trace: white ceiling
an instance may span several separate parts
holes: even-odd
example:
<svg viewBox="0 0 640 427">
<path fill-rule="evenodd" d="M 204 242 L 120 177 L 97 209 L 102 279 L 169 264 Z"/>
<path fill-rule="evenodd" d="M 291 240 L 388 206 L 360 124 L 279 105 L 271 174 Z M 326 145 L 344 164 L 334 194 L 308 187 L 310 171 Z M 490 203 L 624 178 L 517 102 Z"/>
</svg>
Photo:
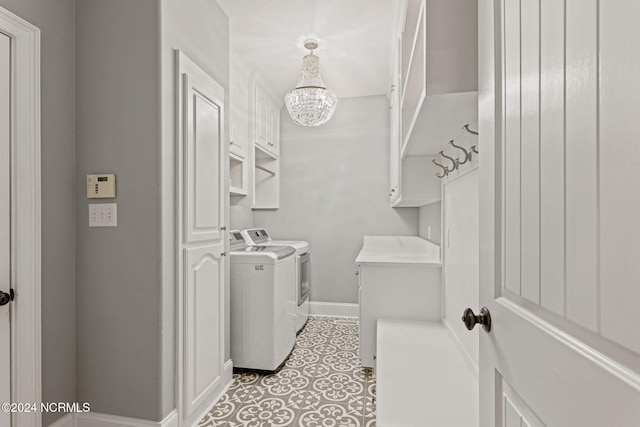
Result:
<svg viewBox="0 0 640 427">
<path fill-rule="evenodd" d="M 217 0 L 229 18 L 231 46 L 248 67 L 256 71 L 262 78 L 274 96 L 282 100 L 287 92 L 295 87 L 303 55 L 309 52 L 302 46 L 305 40 L 311 38 L 318 40 L 319 48 L 314 52 L 320 59 L 320 69 L 326 86 L 335 92 L 338 97 L 350 97 L 383 94 L 388 92 L 391 56 L 392 0 Z"/>
</svg>

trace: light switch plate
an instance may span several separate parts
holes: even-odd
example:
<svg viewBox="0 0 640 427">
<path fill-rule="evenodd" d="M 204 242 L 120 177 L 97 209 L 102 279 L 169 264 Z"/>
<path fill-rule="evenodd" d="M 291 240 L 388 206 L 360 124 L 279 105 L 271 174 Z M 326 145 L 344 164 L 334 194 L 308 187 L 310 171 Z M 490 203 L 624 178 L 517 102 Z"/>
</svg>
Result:
<svg viewBox="0 0 640 427">
<path fill-rule="evenodd" d="M 117 226 L 117 203 L 110 203 L 108 204 L 89 204 L 89 227 L 113 227 Z"/>
</svg>

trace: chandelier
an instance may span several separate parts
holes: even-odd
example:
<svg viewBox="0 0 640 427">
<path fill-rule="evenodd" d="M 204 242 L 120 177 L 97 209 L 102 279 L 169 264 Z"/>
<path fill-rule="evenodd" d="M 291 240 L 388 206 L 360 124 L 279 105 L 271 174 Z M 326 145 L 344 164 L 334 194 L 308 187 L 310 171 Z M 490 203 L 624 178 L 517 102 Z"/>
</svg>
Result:
<svg viewBox="0 0 640 427">
<path fill-rule="evenodd" d="M 296 88 L 287 93 L 285 97 L 285 103 L 290 115 L 295 123 L 304 126 L 318 126 L 327 122 L 334 113 L 337 102 L 337 98 L 334 92 L 326 89 L 319 70 L 319 58 L 312 53 L 318 47 L 318 43 L 314 40 L 307 40 L 304 44 L 305 49 L 310 50 L 310 54 L 304 56 L 300 75 L 297 82 Z"/>
</svg>

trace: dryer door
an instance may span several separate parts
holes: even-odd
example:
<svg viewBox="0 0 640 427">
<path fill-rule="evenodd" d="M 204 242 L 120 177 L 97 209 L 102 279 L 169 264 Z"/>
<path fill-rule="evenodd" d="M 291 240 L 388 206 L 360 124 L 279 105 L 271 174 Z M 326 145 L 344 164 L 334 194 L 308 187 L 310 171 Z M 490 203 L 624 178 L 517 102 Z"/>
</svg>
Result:
<svg viewBox="0 0 640 427">
<path fill-rule="evenodd" d="M 310 261 L 310 252 L 307 252 L 298 256 L 299 267 L 298 272 L 298 306 L 302 305 L 309 297 L 311 280 Z"/>
</svg>

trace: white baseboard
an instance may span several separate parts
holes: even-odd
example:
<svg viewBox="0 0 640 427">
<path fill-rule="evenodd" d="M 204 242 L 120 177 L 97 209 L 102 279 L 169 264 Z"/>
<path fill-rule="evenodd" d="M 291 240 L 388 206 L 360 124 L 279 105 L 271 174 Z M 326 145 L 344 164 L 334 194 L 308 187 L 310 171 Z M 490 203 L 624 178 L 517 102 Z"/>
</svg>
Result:
<svg viewBox="0 0 640 427">
<path fill-rule="evenodd" d="M 152 421 L 91 412 L 67 414 L 47 427 L 178 427 L 179 423 L 178 410 L 174 410 L 161 421 Z M 224 364 L 223 381 L 226 385 L 220 394 L 215 399 L 219 399 L 232 384 L 233 365 L 231 359 Z M 198 418 L 194 425 L 198 425 L 197 424 L 210 408 L 207 408 L 200 418 Z"/>
<path fill-rule="evenodd" d="M 48 425 L 48 427 L 76 427 L 75 418 L 75 414 L 69 413 L 68 413 L 54 422 Z"/>
<path fill-rule="evenodd" d="M 359 305 L 352 303 L 344 303 L 322 302 L 310 301 L 309 307 L 310 315 L 319 316 L 355 317 L 359 317 Z"/>
<path fill-rule="evenodd" d="M 75 414 L 75 423 L 74 427 L 178 427 L 178 415 L 176 410 L 174 410 L 161 421 L 151 421 L 139 419 L 116 416 L 112 415 L 88 412 Z"/>
</svg>

